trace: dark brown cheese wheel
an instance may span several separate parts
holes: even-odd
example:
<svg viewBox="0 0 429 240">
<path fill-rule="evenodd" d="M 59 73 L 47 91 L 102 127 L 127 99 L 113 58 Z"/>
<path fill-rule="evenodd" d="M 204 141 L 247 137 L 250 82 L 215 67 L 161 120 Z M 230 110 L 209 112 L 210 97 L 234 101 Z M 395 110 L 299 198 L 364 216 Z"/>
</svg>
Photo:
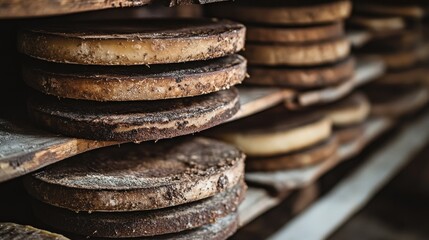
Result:
<svg viewBox="0 0 429 240">
<path fill-rule="evenodd" d="M 48 167 L 26 178 L 26 187 L 30 194 L 41 201 L 58 207 L 65 208 L 75 211 L 107 211 L 137 211 L 164 208 L 192 202 L 212 196 L 231 188 L 239 183 L 243 176 L 244 170 L 244 154 L 233 146 L 214 140 L 203 138 L 186 138 L 182 139 L 165 140 L 155 143 L 150 142 L 137 145 L 133 144 L 101 149 L 77 156 L 70 159 Z"/>
<path fill-rule="evenodd" d="M 400 85 L 396 86 L 392 85 L 375 85 L 373 86 L 369 86 L 365 91 L 368 96 L 371 103 L 371 114 L 376 116 L 389 117 L 401 117 L 418 110 L 422 107 L 428 102 L 429 98 L 429 94 L 428 89 L 420 86 L 409 85 L 411 86 Z"/>
<path fill-rule="evenodd" d="M 331 137 L 331 138 L 313 146 L 287 154 L 274 156 L 270 157 L 252 158 L 248 158 L 246 161 L 246 171 L 254 171 L 258 172 L 265 171 L 277 171 L 305 167 L 319 163 L 332 157 L 337 153 L 338 143 L 335 137 Z"/>
<path fill-rule="evenodd" d="M 275 67 L 253 66 L 248 69 L 250 77 L 244 81 L 247 84 L 289 87 L 299 89 L 305 89 L 320 88 L 339 84 L 353 76 L 355 72 L 355 60 L 351 57 L 339 62 L 315 67 L 281 67 L 283 66 Z"/>
<path fill-rule="evenodd" d="M 344 28 L 342 22 L 334 22 L 336 23 L 320 25 L 304 27 L 292 27 L 270 26 L 259 26 L 250 24 L 246 26 L 247 30 L 246 41 L 251 42 L 260 42 L 283 43 L 296 43 L 311 42 L 315 42 L 338 38 L 344 35 Z"/>
<path fill-rule="evenodd" d="M 52 62 L 94 65 L 134 65 L 151 64 L 172 63 L 211 59 L 228 55 L 239 51 L 244 47 L 245 27 L 241 24 L 225 20 L 201 19 L 144 19 L 140 20 L 120 21 L 105 21 L 79 22 L 64 23 L 56 25 L 37 26 L 25 28 L 19 35 L 18 46 L 19 51 L 32 57 Z"/>
<path fill-rule="evenodd" d="M 146 100 L 156 100 L 196 96 L 226 89 L 241 82 L 246 76 L 246 60 L 237 54 L 226 57 L 210 60 L 176 64 L 145 66 L 81 66 L 66 64 L 49 63 L 40 61 L 31 61 L 23 66 L 23 78 L 28 85 L 41 92 L 63 98 L 67 98 L 98 101 L 123 101 Z"/>
<path fill-rule="evenodd" d="M 234 88 L 196 97 L 167 100 L 136 102 L 92 102 L 79 100 L 59 99 L 45 96 L 35 95 L 28 100 L 28 107 L 29 115 L 35 123 L 52 131 L 66 135 L 76 137 L 99 140 L 132 141 L 136 142 L 174 137 L 197 132 L 214 126 L 224 122 L 232 117 L 239 109 L 238 91 Z"/>
<path fill-rule="evenodd" d="M 238 213 L 233 213 L 223 218 L 219 219 L 212 223 L 195 229 L 181 232 L 162 235 L 146 237 L 130 238 L 120 238 L 126 240 L 200 240 L 204 239 L 217 240 L 226 240 L 236 232 L 238 228 L 239 224 L 239 220 Z M 72 239 L 81 240 L 85 240 L 89 237 L 85 236 L 74 235 Z M 107 239 L 105 238 L 99 238 L 91 237 L 91 239 Z"/>
<path fill-rule="evenodd" d="M 39 202 L 34 204 L 34 209 L 36 216 L 46 224 L 63 231 L 85 236 L 115 238 L 153 236 L 175 233 L 197 228 L 206 225 L 210 224 L 237 211 L 238 206 L 244 198 L 246 188 L 244 182 L 233 188 L 217 195 L 195 202 L 169 208 L 149 211 L 144 211 L 117 213 L 78 213 Z"/>
<path fill-rule="evenodd" d="M 311 25 L 341 21 L 350 15 L 351 9 L 351 1 L 304 1 L 253 1 L 247 5 L 245 1 L 239 1 L 239 4 L 232 3 L 228 5 L 218 4 L 209 7 L 208 11 L 211 16 L 232 19 L 243 22 L 285 25 L 300 25 L 306 24 Z"/>
<path fill-rule="evenodd" d="M 250 65 L 275 66 L 283 65 L 296 66 L 306 66 L 319 65 L 336 62 L 346 58 L 349 55 L 351 46 L 350 41 L 344 37 L 326 41 L 310 43 L 290 44 L 279 44 L 257 43 L 248 43 L 246 46 L 246 51 L 242 53 L 247 59 Z"/>
</svg>

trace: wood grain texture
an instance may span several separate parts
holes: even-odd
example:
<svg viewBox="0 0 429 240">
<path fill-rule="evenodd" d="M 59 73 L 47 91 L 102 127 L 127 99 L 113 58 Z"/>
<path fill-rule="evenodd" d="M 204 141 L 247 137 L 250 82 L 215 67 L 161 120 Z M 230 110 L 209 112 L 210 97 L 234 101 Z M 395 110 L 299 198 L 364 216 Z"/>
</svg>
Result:
<svg viewBox="0 0 429 240">
<path fill-rule="evenodd" d="M 93 149 L 118 144 L 119 142 L 97 141 L 71 138 L 69 138 L 56 134 L 49 133 L 35 128 L 27 121 L 13 122 L 0 118 L 0 182 L 16 177 L 20 176 L 69 157 Z"/>
</svg>

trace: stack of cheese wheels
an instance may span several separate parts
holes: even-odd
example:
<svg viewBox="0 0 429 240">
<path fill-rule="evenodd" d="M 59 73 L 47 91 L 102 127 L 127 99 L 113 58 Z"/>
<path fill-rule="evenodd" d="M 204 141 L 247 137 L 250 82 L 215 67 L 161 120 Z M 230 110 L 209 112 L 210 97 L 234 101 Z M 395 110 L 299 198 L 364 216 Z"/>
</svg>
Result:
<svg viewBox="0 0 429 240">
<path fill-rule="evenodd" d="M 370 113 L 371 107 L 370 103 L 365 94 L 360 92 L 355 92 L 349 96 L 334 103 L 321 107 L 320 111 L 324 112 L 327 117 L 332 121 L 334 128 L 334 133 L 340 144 L 346 144 L 350 142 L 359 141 L 362 137 L 364 133 L 364 124 L 368 118 Z"/>
<path fill-rule="evenodd" d="M 336 85 L 351 79 L 354 73 L 354 61 L 350 56 L 350 43 L 344 33 L 343 20 L 350 15 L 351 3 L 345 0 L 332 0 L 328 1 L 314 0 L 301 0 L 283 1 L 279 0 L 267 1 L 243 1 L 237 3 L 225 4 L 215 4 L 208 8 L 208 15 L 220 17 L 225 17 L 246 23 L 247 31 L 246 49 L 244 53 L 249 62 L 249 73 L 250 77 L 245 83 L 261 85 L 282 86 L 298 89 L 321 88 L 332 85 Z"/>
<path fill-rule="evenodd" d="M 338 143 L 332 132 L 332 121 L 323 113 L 319 111 L 286 111 L 282 105 L 257 114 L 219 127 L 209 131 L 209 134 L 214 136 L 222 140 L 233 144 L 243 151 L 247 155 L 246 164 L 246 170 L 251 171 L 275 171 L 293 168 L 297 168 L 315 164 L 328 159 L 336 154 Z"/>
<path fill-rule="evenodd" d="M 373 86 L 369 87 L 367 92 L 373 105 L 372 109 L 375 115 L 386 115 L 396 117 L 405 114 L 410 110 L 414 110 L 422 106 L 428 99 L 428 91 L 420 86 L 421 83 L 426 81 L 427 76 L 425 63 L 429 60 L 429 45 L 424 42 L 421 25 L 422 19 L 424 15 L 424 8 L 420 7 L 416 2 L 401 0 L 397 0 L 388 4 L 383 1 L 374 0 L 372 1 L 356 1 L 355 6 L 355 11 L 350 20 L 350 27 L 363 29 L 371 32 L 372 38 L 368 43 L 358 49 L 358 53 L 364 55 L 372 56 L 374 55 L 383 59 L 387 67 L 387 72 L 377 80 Z"/>
<path fill-rule="evenodd" d="M 369 116 L 370 110 L 369 102 L 362 93 L 355 93 L 330 105 L 319 106 L 297 111 L 288 111 L 282 106 L 278 106 L 253 116 L 224 125 L 209 131 L 210 134 L 224 141 L 232 143 L 247 154 L 246 169 L 250 171 L 278 171 L 309 166 L 335 157 L 339 145 L 348 143 L 355 140 L 359 140 L 363 132 L 363 124 Z"/>
<path fill-rule="evenodd" d="M 35 198 L 33 207 L 36 216 L 46 225 L 63 232 L 66 236 L 70 235 L 111 238 L 152 237 L 149 239 L 226 239 L 236 231 L 238 225 L 237 209 L 244 197 L 246 190 L 244 180 L 244 154 L 233 146 L 214 140 L 198 137 L 183 137 L 169 140 L 163 140 L 156 143 L 150 142 L 112 147 L 83 154 L 50 166 L 27 177 L 24 182 L 29 194 Z"/>
<path fill-rule="evenodd" d="M 225 20 L 197 19 L 142 19 L 125 21 L 94 21 L 62 23 L 28 27 L 21 31 L 18 41 L 19 51 L 28 56 L 23 67 L 23 78 L 28 85 L 44 94 L 36 93 L 28 101 L 29 116 L 38 124 L 55 132 L 75 137 L 103 140 L 128 141 L 136 142 L 166 138 L 193 133 L 219 124 L 232 117 L 239 109 L 238 92 L 232 86 L 241 82 L 246 74 L 246 59 L 235 54 L 244 47 L 245 29 L 243 25 Z"/>
</svg>

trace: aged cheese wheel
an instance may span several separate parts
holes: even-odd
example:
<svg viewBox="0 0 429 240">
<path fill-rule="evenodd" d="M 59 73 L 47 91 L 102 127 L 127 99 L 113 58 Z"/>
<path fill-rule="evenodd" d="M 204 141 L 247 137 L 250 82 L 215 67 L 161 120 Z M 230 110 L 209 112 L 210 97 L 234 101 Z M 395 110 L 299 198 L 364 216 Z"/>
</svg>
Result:
<svg viewBox="0 0 429 240">
<path fill-rule="evenodd" d="M 232 55 L 227 57 L 210 60 L 176 64 L 145 66 L 81 66 L 66 64 L 49 63 L 40 61 L 31 61 L 23 66 L 23 78 L 28 85 L 41 92 L 59 97 L 66 98 L 100 101 L 123 101 L 146 100 L 155 100 L 196 96 L 225 89 L 239 83 L 246 77 L 246 60 L 238 55 Z"/>
<path fill-rule="evenodd" d="M 246 171 L 277 171 L 289 169 L 298 168 L 309 166 L 323 161 L 328 159 L 336 154 L 338 145 L 336 138 L 332 137 L 331 138 L 313 146 L 300 150 L 286 154 L 269 157 L 251 158 L 246 159 Z"/>
<path fill-rule="evenodd" d="M 231 118 L 239 109 L 238 91 L 234 88 L 196 97 L 156 101 L 130 102 L 93 102 L 65 99 L 59 100 L 51 97 L 35 95 L 28 100 L 28 109 L 30 117 L 38 124 L 52 131 L 75 137 L 99 140 L 134 141 L 135 142 L 168 138 L 197 132 L 217 125 Z"/>
<path fill-rule="evenodd" d="M 429 94 L 428 89 L 418 86 L 388 86 L 384 85 L 376 86 L 378 85 L 368 87 L 365 92 L 366 92 L 370 100 L 371 104 L 371 114 L 376 116 L 389 117 L 401 117 L 407 114 L 415 111 L 424 106 L 429 100 Z"/>
<path fill-rule="evenodd" d="M 132 144 L 102 149 L 76 156 L 69 160 L 53 165 L 33 174 L 26 179 L 26 187 L 30 194 L 42 201 L 55 206 L 69 209 L 73 211 L 135 211 L 156 209 L 174 206 L 203 199 L 224 191 L 231 188 L 239 183 L 243 176 L 244 170 L 244 155 L 233 146 L 214 140 L 203 138 L 181 138 L 183 139 L 164 140 L 156 143 L 150 142 L 137 145 Z"/>
<path fill-rule="evenodd" d="M 37 26 L 26 28 L 19 34 L 18 47 L 19 51 L 32 57 L 53 62 L 95 65 L 136 65 L 185 62 L 189 61 L 210 59 L 225 56 L 237 52 L 244 47 L 245 27 L 240 24 L 225 20 L 201 19 L 143 19 L 141 20 L 119 21 L 111 22 L 107 21 L 73 22 L 55 25 Z"/>
<path fill-rule="evenodd" d="M 233 3 L 229 5 L 223 4 L 217 4 L 209 7 L 208 10 L 209 14 L 213 16 L 237 20 L 237 21 L 270 24 L 286 24 L 290 25 L 305 24 L 314 24 L 334 22 L 342 20 L 349 16 L 351 11 L 351 5 L 350 1 L 304 1 L 251 1 L 248 5 L 248 1 L 239 1 L 239 4 Z"/>
<path fill-rule="evenodd" d="M 288 87 L 292 88 L 303 89 L 320 88 L 338 84 L 352 77 L 355 71 L 355 62 L 354 58 L 350 57 L 337 63 L 313 67 L 298 67 L 294 68 L 290 67 L 275 67 L 253 66 L 248 69 L 250 77 L 244 81 L 247 84 L 263 85 Z"/>
<path fill-rule="evenodd" d="M 373 31 L 394 31 L 401 30 L 406 28 L 406 23 L 404 19 L 400 17 L 385 17 L 381 16 L 361 15 L 354 15 L 349 19 L 348 20 L 349 22 L 352 26 L 362 28 Z"/>
<path fill-rule="evenodd" d="M 39 202 L 34 204 L 34 211 L 37 217 L 46 224 L 63 231 L 85 236 L 115 238 L 153 236 L 175 233 L 196 228 L 210 224 L 237 211 L 238 206 L 244 198 L 246 188 L 244 182 L 231 189 L 200 201 L 186 204 L 170 208 L 148 211 L 127 212 L 119 213 L 78 213 Z"/>
<path fill-rule="evenodd" d="M 31 226 L 20 225 L 18 224 L 6 222 L 7 223 L 0 223 L 0 239 L 27 240 L 29 239 L 34 240 L 67 240 L 69 239 L 61 235 L 53 233 L 43 230 L 35 228 Z"/>
<path fill-rule="evenodd" d="M 225 141 L 235 145 L 247 155 L 253 157 L 271 156 L 289 153 L 295 151 L 308 147 L 323 141 L 330 137 L 331 133 L 331 121 L 319 113 L 301 112 L 290 112 L 286 110 L 281 106 L 252 116 L 244 119 L 233 122 L 215 129 L 209 133 Z"/>
<path fill-rule="evenodd" d="M 424 82 L 425 80 L 428 76 L 427 68 L 424 66 L 416 66 L 408 69 L 404 69 L 397 71 L 390 71 L 384 74 L 378 78 L 376 80 L 377 83 L 391 85 L 412 85 L 420 82 Z"/>
<path fill-rule="evenodd" d="M 247 29 L 246 41 L 251 42 L 264 42 L 287 43 L 291 43 L 314 42 L 321 41 L 338 38 L 344 35 L 344 27 L 342 22 L 334 22 L 336 23 L 320 25 L 304 27 L 292 27 L 270 26 L 259 26 L 250 24 L 246 25 Z"/>
<path fill-rule="evenodd" d="M 344 37 L 321 42 L 294 44 L 279 44 L 257 43 L 248 43 L 246 46 L 246 51 L 243 53 L 251 65 L 255 65 L 276 66 L 280 65 L 303 66 L 319 65 L 329 63 L 333 63 L 345 58 L 349 55 L 351 46 L 350 41 Z"/>
<path fill-rule="evenodd" d="M 385 4 L 385 1 L 356 1 L 355 7 L 357 12 L 362 13 L 367 13 L 377 15 L 406 17 L 409 18 L 415 18 L 420 19 L 425 16 L 425 11 L 424 7 L 417 5 L 419 4 L 403 1 L 399 4 L 397 3 L 393 3 Z"/>
<path fill-rule="evenodd" d="M 373 32 L 373 39 L 366 44 L 364 48 L 365 49 L 370 52 L 397 52 L 402 50 L 407 51 L 414 49 L 415 48 L 422 47 L 425 45 L 422 45 L 423 37 L 419 29 L 408 29 L 406 30 L 397 31 L 389 32 Z"/>
<path fill-rule="evenodd" d="M 411 49 L 407 49 L 392 51 L 388 51 L 374 52 L 370 53 L 368 49 L 364 55 L 374 56 L 374 55 L 380 58 L 384 61 L 386 65 L 389 70 L 400 70 L 410 68 L 414 66 L 424 59 L 424 53 L 419 47 L 415 47 Z"/>
<path fill-rule="evenodd" d="M 366 96 L 360 93 L 355 93 L 337 102 L 327 106 L 323 107 L 321 111 L 323 111 L 332 122 L 334 126 L 341 127 L 353 125 L 361 123 L 365 121 L 368 117 L 370 113 L 370 104 Z"/>
</svg>

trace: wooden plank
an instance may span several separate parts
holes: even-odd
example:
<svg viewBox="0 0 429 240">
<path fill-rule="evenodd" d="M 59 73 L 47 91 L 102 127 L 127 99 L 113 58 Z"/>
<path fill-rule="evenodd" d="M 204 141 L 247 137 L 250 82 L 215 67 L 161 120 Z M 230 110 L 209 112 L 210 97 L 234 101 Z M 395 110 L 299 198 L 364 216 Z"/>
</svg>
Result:
<svg viewBox="0 0 429 240">
<path fill-rule="evenodd" d="M 267 190 L 261 188 L 249 187 L 247 191 L 245 200 L 241 203 L 238 210 L 240 218 L 239 217 L 240 224 L 238 225 L 243 226 L 250 222 L 268 210 L 280 203 L 287 195 L 274 197 L 270 195 Z"/>
<path fill-rule="evenodd" d="M 284 239 L 325 239 L 355 213 L 365 205 L 376 193 L 385 184 L 420 150 L 424 147 L 429 140 L 429 112 L 407 127 L 397 136 L 389 142 L 387 146 L 379 150 L 374 154 L 361 166 L 351 175 L 334 188 L 331 192 L 317 202 L 301 215 L 294 219 L 283 228 L 270 238 L 271 240 Z"/>
<path fill-rule="evenodd" d="M 239 111 L 231 120 L 234 120 L 245 117 L 264 110 L 274 106 L 280 103 L 285 99 L 292 98 L 294 94 L 293 90 L 270 87 L 266 88 L 256 87 L 238 87 L 240 95 L 240 101 L 241 107 Z"/>
<path fill-rule="evenodd" d="M 357 154 L 370 142 L 377 136 L 379 135 L 391 126 L 391 122 L 386 119 L 380 118 L 369 120 L 365 125 L 364 129 L 365 129 L 362 139 L 358 139 L 355 141 L 344 145 L 339 148 L 337 155 L 316 165 L 304 168 L 273 172 L 264 172 L 246 173 L 246 180 L 251 184 L 255 184 L 259 186 L 265 186 L 274 189 L 279 192 L 305 187 L 315 181 L 322 175 L 337 165 L 342 161 L 351 157 Z"/>
<path fill-rule="evenodd" d="M 118 142 L 108 142 L 69 138 L 49 133 L 33 128 L 29 123 L 24 121 L 14 123 L 0 118 L 0 182 L 23 175 L 68 157 L 93 149 L 116 144 Z"/>
<path fill-rule="evenodd" d="M 373 80 L 374 80 L 384 74 L 386 70 L 386 66 L 383 61 L 378 58 L 373 58 L 371 57 L 365 58 L 361 57 L 363 58 L 358 58 L 356 70 L 355 74 L 354 83 L 355 87 L 357 87 L 367 83 Z"/>
<path fill-rule="evenodd" d="M 352 31 L 348 31 L 346 35 L 353 47 L 360 47 L 364 45 L 369 41 L 370 41 L 372 37 L 370 32 L 369 31 L 357 30 L 350 30 Z"/>
</svg>

